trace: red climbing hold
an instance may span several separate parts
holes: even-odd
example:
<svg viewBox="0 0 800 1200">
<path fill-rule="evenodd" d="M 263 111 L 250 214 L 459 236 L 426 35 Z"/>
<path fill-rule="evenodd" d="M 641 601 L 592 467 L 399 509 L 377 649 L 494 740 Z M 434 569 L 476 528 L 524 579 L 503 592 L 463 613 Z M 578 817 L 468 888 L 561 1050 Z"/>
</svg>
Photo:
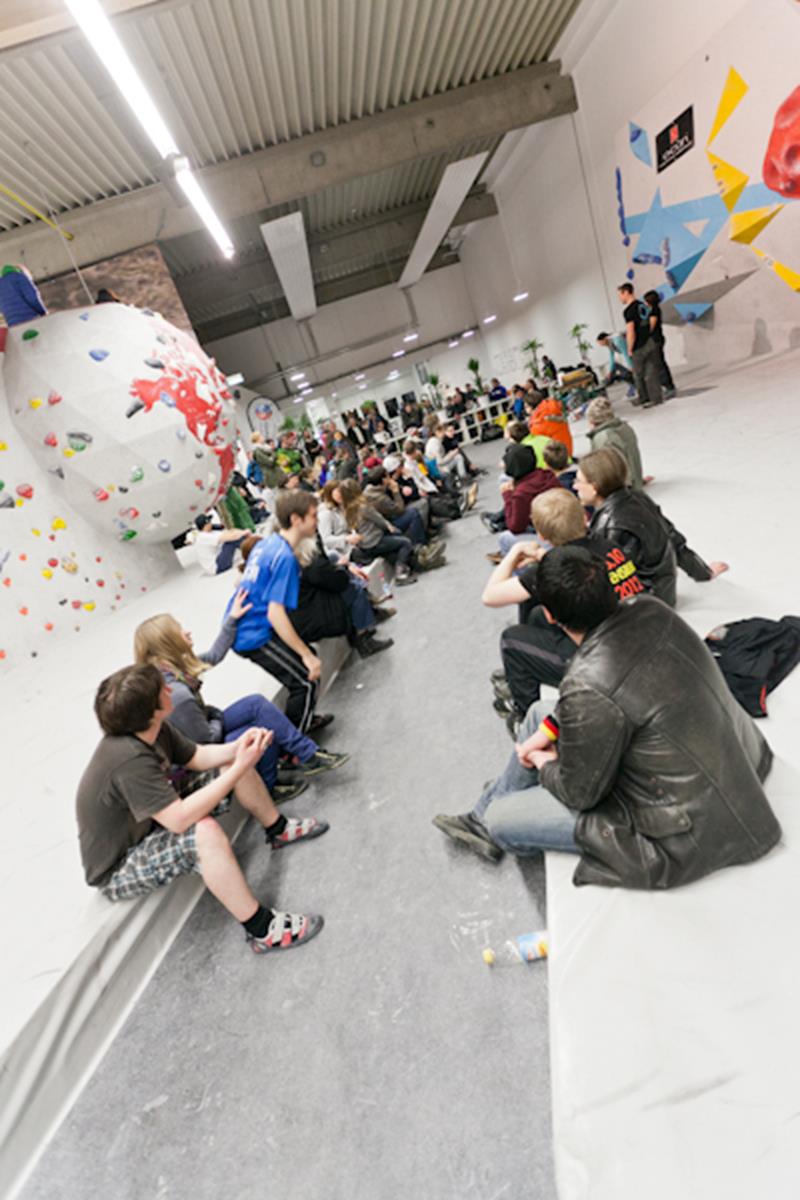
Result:
<svg viewBox="0 0 800 1200">
<path fill-rule="evenodd" d="M 34 492 L 33 487 L 29 484 L 21 484 L 16 487 L 16 492 L 18 496 L 27 499 L 32 499 Z"/>
<path fill-rule="evenodd" d="M 96 500 L 101 502 L 109 500 L 109 493 L 105 489 L 97 487 L 93 493 Z"/>
<path fill-rule="evenodd" d="M 763 178 L 766 186 L 788 198 L 800 197 L 800 86 L 798 86 L 783 103 L 776 113 L 763 164 Z"/>
<path fill-rule="evenodd" d="M 46 435 L 44 439 L 44 444 L 51 447 L 56 447 L 58 444 L 57 438 L 55 434 L 51 432 Z"/>
</svg>

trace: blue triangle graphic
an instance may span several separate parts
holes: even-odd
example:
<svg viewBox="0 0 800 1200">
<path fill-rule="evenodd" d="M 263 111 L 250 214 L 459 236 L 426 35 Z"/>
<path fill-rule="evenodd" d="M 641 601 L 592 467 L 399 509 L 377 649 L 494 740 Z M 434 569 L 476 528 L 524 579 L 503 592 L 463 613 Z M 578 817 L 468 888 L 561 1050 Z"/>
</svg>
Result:
<svg viewBox="0 0 800 1200">
<path fill-rule="evenodd" d="M 692 323 L 713 307 L 711 303 L 690 303 L 683 304 L 678 302 L 674 302 L 674 307 L 687 323 Z"/>
<path fill-rule="evenodd" d="M 665 273 L 669 282 L 675 291 L 679 291 L 688 277 L 697 265 L 704 255 L 705 249 L 684 260 L 668 268 Z"/>
<path fill-rule="evenodd" d="M 648 137 L 646 132 L 643 128 L 632 122 L 629 122 L 629 139 L 630 147 L 634 155 L 647 166 L 652 166 L 652 161 Z"/>
</svg>

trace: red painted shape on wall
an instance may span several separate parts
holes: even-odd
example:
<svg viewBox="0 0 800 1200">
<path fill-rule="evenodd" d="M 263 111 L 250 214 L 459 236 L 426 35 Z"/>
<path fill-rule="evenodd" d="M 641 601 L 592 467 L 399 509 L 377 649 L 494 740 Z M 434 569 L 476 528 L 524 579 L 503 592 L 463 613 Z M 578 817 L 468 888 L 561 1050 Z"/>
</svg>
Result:
<svg viewBox="0 0 800 1200">
<path fill-rule="evenodd" d="M 763 180 L 768 187 L 788 198 L 800 198 L 800 86 L 798 86 L 777 110 L 766 152 L 763 167 Z"/>
</svg>

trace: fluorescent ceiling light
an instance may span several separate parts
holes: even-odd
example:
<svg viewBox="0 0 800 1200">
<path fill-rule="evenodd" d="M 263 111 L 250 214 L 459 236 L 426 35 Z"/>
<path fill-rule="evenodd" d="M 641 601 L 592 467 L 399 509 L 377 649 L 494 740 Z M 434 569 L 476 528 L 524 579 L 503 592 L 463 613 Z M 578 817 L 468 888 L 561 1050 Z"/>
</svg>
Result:
<svg viewBox="0 0 800 1200">
<path fill-rule="evenodd" d="M 236 373 L 226 377 L 226 383 L 232 387 L 236 387 L 244 382 L 244 376 L 240 373 Z"/>
<path fill-rule="evenodd" d="M 398 283 L 399 288 L 408 288 L 421 278 L 448 230 L 452 224 L 457 212 L 481 170 L 488 156 L 488 151 L 449 164 L 445 170 L 415 243 Z"/>
<path fill-rule="evenodd" d="M 454 339 L 448 343 L 448 348 L 453 348 L 457 347 L 460 343 L 458 339 Z"/>
<path fill-rule="evenodd" d="M 465 339 L 474 336 L 475 330 L 466 330 L 461 336 Z"/>
<path fill-rule="evenodd" d="M 483 319 L 483 324 L 489 324 L 494 322 L 497 318 L 496 314 L 491 314 Z"/>
<path fill-rule="evenodd" d="M 291 381 L 296 382 L 305 378 L 306 376 L 306 372 L 300 372 L 291 375 L 290 378 Z"/>
<path fill-rule="evenodd" d="M 393 352 L 392 357 L 394 358 L 398 358 L 405 355 L 406 351 L 401 349 Z"/>
<path fill-rule="evenodd" d="M 514 295 L 513 300 L 516 303 L 528 298 L 529 294 L 527 291 L 524 291 Z"/>
<path fill-rule="evenodd" d="M 297 320 L 308 318 L 316 312 L 317 306 L 303 216 L 300 211 L 259 225 L 261 233 L 272 259 L 292 315 Z"/>
<path fill-rule="evenodd" d="M 133 112 L 145 133 L 162 159 L 180 156 L 180 150 L 148 91 L 106 15 L 98 0 L 64 0 L 73 17 Z M 176 181 L 226 257 L 232 257 L 235 249 L 232 242 L 187 164 L 174 171 Z"/>
<path fill-rule="evenodd" d="M 313 386 L 307 386 L 309 387 L 302 388 L 300 392 L 301 395 L 306 395 L 310 394 L 313 390 Z"/>
<path fill-rule="evenodd" d="M 367 386 L 366 384 L 359 384 L 359 389 L 357 390 L 365 390 Z"/>
<path fill-rule="evenodd" d="M 410 333 L 405 335 L 403 339 L 404 342 L 407 343 L 413 342 L 419 338 L 419 333 Z"/>
<path fill-rule="evenodd" d="M 365 379 L 366 377 L 364 373 L 359 373 L 354 375 L 354 377 L 355 381 L 359 381 Z"/>
</svg>

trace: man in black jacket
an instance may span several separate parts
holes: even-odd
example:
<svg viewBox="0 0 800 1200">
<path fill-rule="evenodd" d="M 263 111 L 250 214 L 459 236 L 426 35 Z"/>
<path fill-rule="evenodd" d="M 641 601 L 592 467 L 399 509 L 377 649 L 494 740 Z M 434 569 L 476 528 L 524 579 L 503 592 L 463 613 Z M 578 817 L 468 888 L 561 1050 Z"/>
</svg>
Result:
<svg viewBox="0 0 800 1200">
<path fill-rule="evenodd" d="M 555 712 L 538 703 L 529 710 L 522 740 L 504 774 L 486 789 L 475 809 L 461 817 L 436 817 L 435 824 L 450 836 L 495 859 L 503 849 L 522 855 L 548 849 L 580 854 L 573 882 L 660 890 L 696 880 L 723 867 L 753 861 L 770 851 L 782 834 L 761 784 L 771 768 L 772 752 L 755 725 L 731 695 L 711 655 L 691 629 L 662 602 L 644 595 L 619 603 L 603 563 L 584 548 L 563 547 L 546 554 L 539 566 L 537 583 L 542 605 L 579 648 L 561 684 Z"/>
</svg>

